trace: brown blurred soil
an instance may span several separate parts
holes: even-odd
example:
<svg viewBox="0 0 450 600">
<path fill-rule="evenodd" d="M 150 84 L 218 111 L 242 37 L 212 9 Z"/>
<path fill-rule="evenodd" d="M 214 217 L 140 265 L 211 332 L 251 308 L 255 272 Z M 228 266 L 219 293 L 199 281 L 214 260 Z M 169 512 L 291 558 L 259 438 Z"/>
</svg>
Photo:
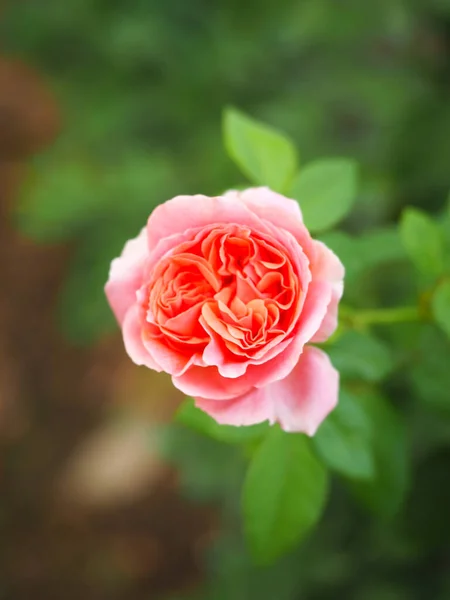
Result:
<svg viewBox="0 0 450 600">
<path fill-rule="evenodd" d="M 118 334 L 90 349 L 71 348 L 59 335 L 53 319 L 55 303 L 70 253 L 69 247 L 37 245 L 21 236 L 12 226 L 10 215 L 30 155 L 42 149 L 54 139 L 61 126 L 57 106 L 49 90 L 34 71 L 18 61 L 0 58 L 0 600 L 101 600 L 105 599 L 149 600 L 192 588 L 201 578 L 201 551 L 215 524 L 214 510 L 189 505 L 177 492 L 177 474 L 161 460 L 155 441 L 161 424 L 168 420 L 180 399 L 167 380 L 129 364 Z M 118 418 L 126 411 L 127 419 Z"/>
</svg>

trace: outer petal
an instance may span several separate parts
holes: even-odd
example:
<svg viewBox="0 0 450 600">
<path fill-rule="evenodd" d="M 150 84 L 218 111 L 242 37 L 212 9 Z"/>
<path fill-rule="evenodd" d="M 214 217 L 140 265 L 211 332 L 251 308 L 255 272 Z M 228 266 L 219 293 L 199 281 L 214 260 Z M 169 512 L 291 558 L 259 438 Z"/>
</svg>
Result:
<svg viewBox="0 0 450 600">
<path fill-rule="evenodd" d="M 152 357 L 155 364 L 159 365 L 159 369 L 174 376 L 181 376 L 194 365 L 203 364 L 201 357 L 196 352 L 189 355 L 178 352 L 166 343 L 155 339 L 144 339 L 143 343 L 146 350 Z"/>
<path fill-rule="evenodd" d="M 341 283 L 345 275 L 345 271 L 344 267 L 339 259 L 330 248 L 329 248 L 322 242 L 315 240 L 314 243 L 314 256 L 311 265 L 311 270 L 314 278 L 331 282 L 332 283 Z"/>
<path fill-rule="evenodd" d="M 268 229 L 257 215 L 253 212 L 237 197 L 208 197 L 201 195 L 193 196 L 178 196 L 156 207 L 149 218 L 147 226 L 149 250 L 153 251 L 161 240 L 184 232 L 189 229 L 194 229 L 218 223 L 235 223 L 255 228 L 260 231 L 267 231 Z"/>
<path fill-rule="evenodd" d="M 339 373 L 333 366 L 327 354 L 318 348 L 307 346 L 298 364 L 290 376 L 281 382 L 279 386 L 275 384 L 274 397 L 279 393 L 276 412 L 278 422 L 285 431 L 303 431 L 312 437 L 326 416 L 337 406 L 339 389 Z"/>
<path fill-rule="evenodd" d="M 241 191 L 230 190 L 223 196 L 228 197 L 239 196 L 242 201 L 257 214 L 261 217 L 273 223 L 278 226 L 281 226 L 287 229 L 285 219 L 288 218 L 292 226 L 292 221 L 304 223 L 300 207 L 297 201 L 286 197 L 273 191 L 267 187 L 258 187 L 256 188 L 251 188 Z"/>
<path fill-rule="evenodd" d="M 285 431 L 303 432 L 313 436 L 322 421 L 336 405 L 338 398 L 339 376 L 326 354 L 317 348 L 307 347 L 293 371 L 284 379 L 259 389 L 255 389 L 235 399 L 221 402 L 202 398 L 196 398 L 196 405 L 207 413 L 219 423 L 238 426 L 255 424 L 267 420 L 272 423 L 277 421 Z"/>
<path fill-rule="evenodd" d="M 206 396 L 217 401 L 227 400 L 239 396 L 248 391 L 253 387 L 244 378 L 228 379 L 220 375 L 216 367 L 212 366 L 204 367 L 193 366 L 180 376 L 172 376 L 173 384 L 184 393 L 190 396 Z"/>
<path fill-rule="evenodd" d="M 128 241 L 125 246 L 120 257 L 113 260 L 111 264 L 108 281 L 105 286 L 105 292 L 112 309 L 120 325 L 122 325 L 126 312 L 136 300 L 136 291 L 141 287 L 144 267 L 148 253 L 146 233 L 145 227 L 137 237 Z"/>
<path fill-rule="evenodd" d="M 321 343 L 326 341 L 336 330 L 338 323 L 338 305 L 343 293 L 343 281 L 339 284 L 335 284 L 332 289 L 331 299 L 327 309 L 327 312 L 316 334 L 312 337 L 311 341 L 315 343 Z"/>
<path fill-rule="evenodd" d="M 326 246 L 322 242 L 316 241 L 314 243 L 315 249 L 314 258 L 311 265 L 313 279 L 317 281 L 327 281 L 331 286 L 332 291 L 330 302 L 325 316 L 320 327 L 314 336 L 311 341 L 318 343 L 326 341 L 334 332 L 338 323 L 338 305 L 343 293 L 343 281 L 345 273 L 345 269 L 336 255 Z"/>
<path fill-rule="evenodd" d="M 240 200 L 256 215 L 276 228 L 281 228 L 293 235 L 308 257 L 313 252 L 312 239 L 307 229 L 303 223 L 302 213 L 299 204 L 294 200 L 274 192 L 266 187 L 260 187 L 256 188 L 250 188 L 241 192 L 232 191 L 227 193 L 225 197 L 239 196 Z"/>
<path fill-rule="evenodd" d="M 272 399 L 266 387 L 263 391 L 254 389 L 247 393 L 231 400 L 223 401 L 213 400 L 201 398 L 195 398 L 195 405 L 208 414 L 218 423 L 222 425 L 244 426 L 248 426 L 267 421 L 271 424 L 275 424 L 275 413 Z"/>
<path fill-rule="evenodd" d="M 127 312 L 124 319 L 122 329 L 125 348 L 128 354 L 135 364 L 139 365 L 143 365 L 156 371 L 161 372 L 162 368 L 156 363 L 143 344 L 142 333 L 142 328 L 140 316 L 140 310 L 138 306 L 134 304 Z"/>
</svg>

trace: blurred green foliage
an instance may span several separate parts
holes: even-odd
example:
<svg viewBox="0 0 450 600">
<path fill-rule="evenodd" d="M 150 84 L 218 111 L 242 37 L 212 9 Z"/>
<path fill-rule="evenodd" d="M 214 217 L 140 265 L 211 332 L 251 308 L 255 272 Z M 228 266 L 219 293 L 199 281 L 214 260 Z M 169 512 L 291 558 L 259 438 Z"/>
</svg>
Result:
<svg viewBox="0 0 450 600">
<path fill-rule="evenodd" d="M 108 271 L 108 257 L 118 253 L 122 240 L 136 234 L 152 207 L 174 194 L 195 192 L 216 193 L 242 180 L 226 155 L 220 137 L 221 108 L 231 103 L 289 134 L 301 151 L 302 163 L 321 156 L 346 155 L 357 158 L 363 169 L 363 187 L 349 224 L 358 229 L 395 215 L 403 203 L 438 207 L 447 191 L 450 148 L 450 96 L 446 79 L 449 7 L 447 0 L 387 0 L 362 8 L 357 0 L 287 0 L 262 6 L 254 0 L 245 1 L 245 7 L 231 0 L 180 2 L 105 2 L 101 0 L 69 0 L 63 5 L 56 1 L 11 3 L 2 24 L 5 49 L 34 63 L 46 75 L 62 105 L 65 127 L 56 145 L 36 162 L 34 174 L 24 190 L 18 224 L 33 237 L 49 241 L 77 236 L 96 271 Z M 81 289 L 77 282 L 64 296 L 71 295 L 76 284 L 79 297 L 91 298 L 91 317 L 78 314 L 77 303 L 66 311 L 62 325 L 73 340 L 89 342 L 111 328 L 112 322 L 105 319 L 106 305 L 101 288 L 93 279 Z M 107 230 L 119 227 L 117 238 Z M 75 271 L 82 259 L 74 259 Z"/>
<path fill-rule="evenodd" d="M 450 370 L 449 311 L 450 211 L 446 201 L 450 184 L 450 2 L 446 0 L 382 0 L 374 4 L 352 0 L 282 0 L 276 3 L 195 0 L 186 1 L 51 0 L 11 3 L 4 18 L 2 37 L 5 49 L 36 65 L 47 77 L 62 106 L 65 125 L 57 144 L 36 160 L 16 213 L 19 228 L 31 237 L 47 243 L 73 241 L 73 262 L 59 306 L 60 325 L 72 341 L 88 343 L 115 327 L 102 291 L 109 264 L 128 238 L 137 234 L 154 206 L 177 193 L 216 193 L 242 183 L 242 176 L 225 153 L 220 128 L 223 107 L 233 105 L 265 123 L 286 133 L 300 151 L 300 168 L 326 156 L 356 159 L 360 166 L 360 184 L 355 203 L 338 230 L 320 235 L 339 255 L 347 269 L 345 303 L 358 311 L 417 305 L 426 323 L 381 322 L 367 328 L 356 313 L 342 313 L 342 322 L 353 326 L 328 348 L 345 385 L 339 408 L 314 439 L 314 450 L 335 473 L 324 518 L 304 544 L 268 568 L 255 567 L 247 556 L 239 529 L 239 494 L 246 463 L 237 448 L 174 426 L 168 433 L 167 454 L 180 466 L 185 493 L 198 501 L 217 501 L 223 505 L 224 534 L 207 556 L 211 582 L 191 599 L 317 599 L 382 600 L 447 599 L 450 593 L 449 557 Z M 383 516 L 374 518 L 360 508 L 354 498 Z M 415 206 L 403 213 L 400 231 L 394 226 L 406 205 Z"/>
</svg>

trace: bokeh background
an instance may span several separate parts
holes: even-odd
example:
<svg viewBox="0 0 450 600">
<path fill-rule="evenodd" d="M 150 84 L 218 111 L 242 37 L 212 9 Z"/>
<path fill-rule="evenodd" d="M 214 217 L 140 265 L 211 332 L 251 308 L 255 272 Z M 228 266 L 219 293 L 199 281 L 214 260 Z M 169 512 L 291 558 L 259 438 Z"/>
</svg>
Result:
<svg viewBox="0 0 450 600">
<path fill-rule="evenodd" d="M 446 0 L 280 0 L 276 2 L 221 0 L 9 0 L 0 9 L 0 600 L 55 599 L 325 600 L 340 597 L 351 600 L 443 600 L 450 597 L 450 499 L 449 344 L 432 329 L 417 356 L 418 369 L 412 381 L 406 372 L 384 384 L 392 399 L 407 412 L 412 440 L 413 483 L 402 514 L 395 521 L 376 520 L 358 509 L 336 482 L 324 520 L 304 546 L 265 570 L 252 565 L 240 537 L 238 497 L 245 462 L 238 452 L 170 423 L 181 398 L 166 377 L 134 367 L 128 359 L 102 291 L 111 258 L 117 255 L 127 238 L 135 235 L 153 207 L 180 192 L 215 194 L 244 181 L 222 148 L 221 109 L 231 104 L 291 135 L 299 148 L 302 162 L 329 154 L 355 157 L 361 165 L 362 181 L 356 207 L 342 229 L 361 234 L 371 228 L 393 223 L 408 203 L 437 215 L 443 209 L 450 185 L 450 2 Z M 355 294 L 369 308 L 388 298 L 395 304 L 410 284 L 408 269 L 393 265 L 369 274 Z M 412 328 L 403 328 L 391 342 L 407 348 Z"/>
</svg>

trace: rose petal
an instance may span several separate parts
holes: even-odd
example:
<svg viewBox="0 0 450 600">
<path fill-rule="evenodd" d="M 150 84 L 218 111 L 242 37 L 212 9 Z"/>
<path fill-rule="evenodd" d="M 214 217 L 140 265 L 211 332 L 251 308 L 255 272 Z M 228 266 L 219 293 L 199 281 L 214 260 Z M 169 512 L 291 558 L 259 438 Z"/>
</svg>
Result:
<svg viewBox="0 0 450 600">
<path fill-rule="evenodd" d="M 311 271 L 314 278 L 327 281 L 334 283 L 342 282 L 345 275 L 345 269 L 338 257 L 334 253 L 333 251 L 320 241 L 314 240 L 314 257 L 311 262 Z"/>
<path fill-rule="evenodd" d="M 195 405 L 209 415 L 218 423 L 222 425 L 245 426 L 249 426 L 267 421 L 271 424 L 275 424 L 275 415 L 273 399 L 267 393 L 262 390 L 251 389 L 251 391 L 234 399 L 221 401 L 201 398 L 195 398 Z"/>
<path fill-rule="evenodd" d="M 174 376 L 181 376 L 194 365 L 204 364 L 200 355 L 194 352 L 190 354 L 180 352 L 169 346 L 166 340 L 144 337 L 143 342 L 145 348 L 152 357 L 156 364 L 165 372 Z"/>
<path fill-rule="evenodd" d="M 249 209 L 256 215 L 273 226 L 272 232 L 280 228 L 292 234 L 308 256 L 313 252 L 311 236 L 303 223 L 302 214 L 299 204 L 294 200 L 276 193 L 266 187 L 260 187 L 256 188 L 250 188 L 240 192 L 233 191 L 225 193 L 225 197 L 239 196 Z"/>
<path fill-rule="evenodd" d="M 260 364 L 254 364 L 249 360 L 245 369 L 245 364 L 233 362 L 219 364 L 220 371 L 212 367 L 209 375 L 202 379 L 202 369 L 190 369 L 174 381 L 175 385 L 188 395 L 222 400 L 231 398 L 254 387 L 262 387 L 284 378 L 293 370 L 297 363 L 305 345 L 316 332 L 323 320 L 330 302 L 332 290 L 330 284 L 323 282 L 312 282 L 304 307 L 298 327 L 292 338 L 279 343 L 279 347 L 274 347 L 275 352 L 280 351 L 277 355 Z M 207 358 L 223 358 L 227 356 L 219 354 L 219 346 L 214 346 L 215 352 L 212 356 L 207 352 Z"/>
<path fill-rule="evenodd" d="M 163 370 L 154 360 L 143 344 L 142 335 L 142 325 L 141 321 L 140 310 L 138 306 L 134 304 L 127 312 L 122 324 L 123 338 L 126 351 L 134 363 L 138 365 L 142 365 L 159 372 Z"/>
<path fill-rule="evenodd" d="M 267 420 L 271 423 L 277 421 L 285 431 L 306 433 L 312 437 L 320 424 L 336 405 L 338 398 L 339 376 L 326 354 L 317 348 L 306 347 L 296 367 L 286 378 L 259 389 L 254 389 L 235 399 L 221 402 L 203 398 L 195 398 L 196 405 L 207 413 L 219 423 L 237 426 L 256 424 Z"/>
<path fill-rule="evenodd" d="M 179 244 L 178 234 L 185 232 L 190 229 L 199 228 L 215 224 L 236 223 L 242 226 L 248 226 L 267 233 L 267 228 L 258 216 L 249 209 L 245 203 L 236 198 L 214 197 L 208 197 L 201 195 L 193 196 L 178 196 L 156 207 L 150 216 L 147 224 L 148 238 L 148 245 L 150 252 L 154 250 L 160 241 L 173 235 Z"/>
<path fill-rule="evenodd" d="M 311 340 L 313 343 L 320 343 L 325 341 L 333 334 L 337 327 L 338 323 L 338 305 L 343 293 L 343 279 L 345 274 L 345 270 L 341 262 L 335 254 L 326 246 L 321 242 L 315 240 L 315 255 L 311 267 L 313 278 L 316 280 L 329 282 L 332 286 L 332 292 L 330 302 L 325 316 L 318 330 Z"/>
<path fill-rule="evenodd" d="M 312 281 L 309 290 L 297 329 L 294 333 L 291 342 L 284 351 L 269 361 L 260 365 L 250 365 L 242 378 L 255 387 L 262 387 L 284 378 L 294 369 L 304 348 L 305 344 L 309 342 L 318 329 L 324 318 L 331 298 L 331 287 L 328 283 Z"/>
<path fill-rule="evenodd" d="M 338 305 L 343 293 L 343 281 L 338 284 L 335 284 L 332 289 L 332 294 L 330 302 L 328 306 L 326 314 L 318 330 L 311 339 L 311 342 L 316 343 L 321 343 L 326 341 L 335 331 L 338 325 Z"/>
<path fill-rule="evenodd" d="M 105 286 L 105 292 L 112 309 L 120 325 L 121 325 L 127 311 L 136 300 L 136 291 L 141 287 L 144 267 L 148 255 L 146 229 L 144 228 L 137 237 L 127 242 L 124 247 L 121 256 L 113 260 L 111 264 L 108 281 Z"/>
<path fill-rule="evenodd" d="M 303 223 L 302 213 L 299 204 L 295 200 L 288 198 L 273 191 L 269 187 L 261 187 L 251 188 L 241 191 L 230 190 L 224 196 L 229 198 L 235 196 L 239 196 L 256 214 L 278 226 L 285 227 L 286 220 L 292 221 L 293 220 Z"/>
<path fill-rule="evenodd" d="M 338 401 L 339 381 L 339 373 L 333 366 L 327 354 L 318 348 L 307 346 L 301 357 L 297 366 L 286 379 L 274 385 L 273 397 L 278 399 L 276 407 L 277 420 L 285 431 L 302 431 L 312 436 L 325 418 L 335 407 Z"/>
<path fill-rule="evenodd" d="M 210 366 L 204 367 L 193 366 L 181 375 L 172 377 L 173 384 L 185 394 L 196 397 L 201 396 L 205 396 L 217 400 L 227 400 L 243 394 L 252 388 L 243 378 L 229 379 L 220 375 L 216 367 Z"/>
</svg>

